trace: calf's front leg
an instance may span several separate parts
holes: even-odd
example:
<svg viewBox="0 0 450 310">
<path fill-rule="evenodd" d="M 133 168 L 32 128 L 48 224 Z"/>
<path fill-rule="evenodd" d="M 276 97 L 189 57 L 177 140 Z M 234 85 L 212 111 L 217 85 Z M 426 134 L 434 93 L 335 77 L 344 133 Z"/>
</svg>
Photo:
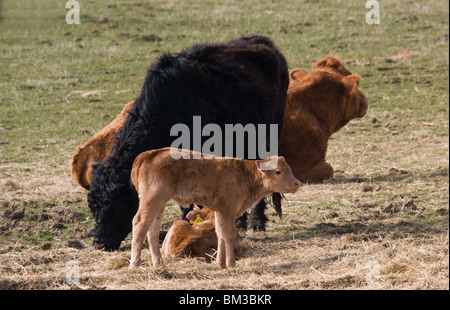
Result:
<svg viewBox="0 0 450 310">
<path fill-rule="evenodd" d="M 161 222 L 164 212 L 166 202 L 152 206 L 154 207 L 154 218 L 152 218 L 147 235 L 149 245 L 151 253 L 153 265 L 154 267 L 163 266 L 163 261 L 160 249 L 159 242 L 159 233 L 161 226 Z"/>
<path fill-rule="evenodd" d="M 235 268 L 235 261 L 234 244 L 236 236 L 236 227 L 234 223 L 235 219 L 232 215 L 215 212 L 215 224 L 216 232 L 218 240 L 218 244 L 217 261 L 222 268 Z"/>
</svg>

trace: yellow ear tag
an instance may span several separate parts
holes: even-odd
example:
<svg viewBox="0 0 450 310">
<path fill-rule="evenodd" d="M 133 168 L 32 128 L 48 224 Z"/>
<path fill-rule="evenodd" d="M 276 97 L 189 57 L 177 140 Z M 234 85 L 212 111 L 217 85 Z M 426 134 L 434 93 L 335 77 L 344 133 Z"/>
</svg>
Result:
<svg viewBox="0 0 450 310">
<path fill-rule="evenodd" d="M 191 219 L 190 224 L 193 225 L 197 223 L 203 222 L 204 221 L 200 216 L 198 213 L 195 221 L 192 221 Z"/>
</svg>

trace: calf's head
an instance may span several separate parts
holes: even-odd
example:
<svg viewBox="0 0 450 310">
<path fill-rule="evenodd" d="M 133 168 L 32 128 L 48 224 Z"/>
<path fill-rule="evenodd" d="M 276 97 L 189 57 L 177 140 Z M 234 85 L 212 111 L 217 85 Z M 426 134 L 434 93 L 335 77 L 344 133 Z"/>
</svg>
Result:
<svg viewBox="0 0 450 310">
<path fill-rule="evenodd" d="M 268 158 L 264 160 L 257 160 L 256 163 L 258 168 L 263 174 L 263 181 L 266 188 L 272 190 L 273 192 L 290 193 L 295 193 L 300 188 L 301 184 L 299 180 L 294 177 L 292 171 L 290 167 L 286 162 L 284 156 L 274 156 Z M 264 166 L 264 169 L 260 169 Z"/>
</svg>

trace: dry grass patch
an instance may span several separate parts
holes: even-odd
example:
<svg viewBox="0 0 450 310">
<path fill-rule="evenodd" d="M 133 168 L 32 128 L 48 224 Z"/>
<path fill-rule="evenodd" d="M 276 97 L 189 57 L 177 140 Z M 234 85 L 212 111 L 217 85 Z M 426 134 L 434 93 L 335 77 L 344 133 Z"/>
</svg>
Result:
<svg viewBox="0 0 450 310">
<path fill-rule="evenodd" d="M 82 2 L 81 25 L 66 25 L 63 16 L 66 11 L 57 0 L 48 0 L 39 5 L 3 1 L 0 25 L 0 75 L 6 77 L 0 83 L 0 289 L 423 289 L 449 289 L 448 217 L 449 195 L 449 83 L 448 40 L 448 1 L 416 1 L 412 4 L 397 0 L 383 3 L 381 25 L 366 25 L 364 1 L 228 1 L 226 6 L 213 1 L 151 2 L 122 2 L 110 7 L 102 1 Z M 266 232 L 241 236 L 245 249 L 234 270 L 221 270 L 215 265 L 194 258 L 166 259 L 166 269 L 152 269 L 149 251 L 144 249 L 144 265 L 134 271 L 127 270 L 131 237 L 123 242 L 119 251 L 110 253 L 94 250 L 92 243 L 93 218 L 87 206 L 85 191 L 75 184 L 70 173 L 70 160 L 76 149 L 120 112 L 125 103 L 137 97 L 147 67 L 161 52 L 175 52 L 196 42 L 231 39 L 251 32 L 271 37 L 286 57 L 290 68 L 301 67 L 308 69 L 316 60 L 328 55 L 339 55 L 347 61 L 347 68 L 361 76 L 360 89 L 368 96 L 369 108 L 366 117 L 351 122 L 331 138 L 326 160 L 335 168 L 335 179 L 321 184 L 307 184 L 295 195 L 287 195 L 283 205 L 283 218 L 279 220 L 271 210 L 267 211 L 270 221 Z M 79 262 L 80 283 L 69 285 L 66 280 L 69 261 Z M 165 214 L 166 227 L 179 216 L 179 207 L 170 203 Z M 412 56 L 406 59 L 389 60 L 403 49 L 411 50 Z"/>
</svg>

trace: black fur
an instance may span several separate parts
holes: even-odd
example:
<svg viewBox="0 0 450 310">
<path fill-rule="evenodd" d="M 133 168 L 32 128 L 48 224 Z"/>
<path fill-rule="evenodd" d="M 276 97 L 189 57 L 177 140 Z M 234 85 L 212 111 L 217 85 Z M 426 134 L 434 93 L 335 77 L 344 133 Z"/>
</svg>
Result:
<svg viewBox="0 0 450 310">
<path fill-rule="evenodd" d="M 273 193 L 272 196 L 272 203 L 277 214 L 281 219 L 282 217 L 282 212 L 281 201 L 283 197 L 283 195 L 279 193 Z"/>
<path fill-rule="evenodd" d="M 111 250 L 117 249 L 132 227 L 132 219 L 138 208 L 138 197 L 130 181 L 130 174 L 133 162 L 137 155 L 144 151 L 169 146 L 177 137 L 170 137 L 170 130 L 173 125 L 179 123 L 186 124 L 192 130 L 192 117 L 199 114 L 202 118 L 202 124 L 213 123 L 218 124 L 223 129 L 225 124 L 266 124 L 268 129 L 270 124 L 278 124 L 279 136 L 281 133 L 284 108 L 289 80 L 287 65 L 285 59 L 269 38 L 258 36 L 249 36 L 226 43 L 206 44 L 196 45 L 176 55 L 164 54 L 149 69 L 140 94 L 136 100 L 123 126 L 117 134 L 110 156 L 101 164 L 94 165 L 88 202 L 96 221 L 94 243 L 96 247 Z M 267 220 L 264 215 L 263 222 Z"/>
<path fill-rule="evenodd" d="M 182 213 L 181 216 L 181 220 L 185 220 L 185 221 L 189 222 L 191 221 L 187 219 L 187 214 L 194 209 L 194 204 L 190 204 L 188 208 L 185 208 L 180 206 L 180 209 Z M 198 205 L 199 209 L 202 209 L 203 207 L 204 206 Z"/>
</svg>

